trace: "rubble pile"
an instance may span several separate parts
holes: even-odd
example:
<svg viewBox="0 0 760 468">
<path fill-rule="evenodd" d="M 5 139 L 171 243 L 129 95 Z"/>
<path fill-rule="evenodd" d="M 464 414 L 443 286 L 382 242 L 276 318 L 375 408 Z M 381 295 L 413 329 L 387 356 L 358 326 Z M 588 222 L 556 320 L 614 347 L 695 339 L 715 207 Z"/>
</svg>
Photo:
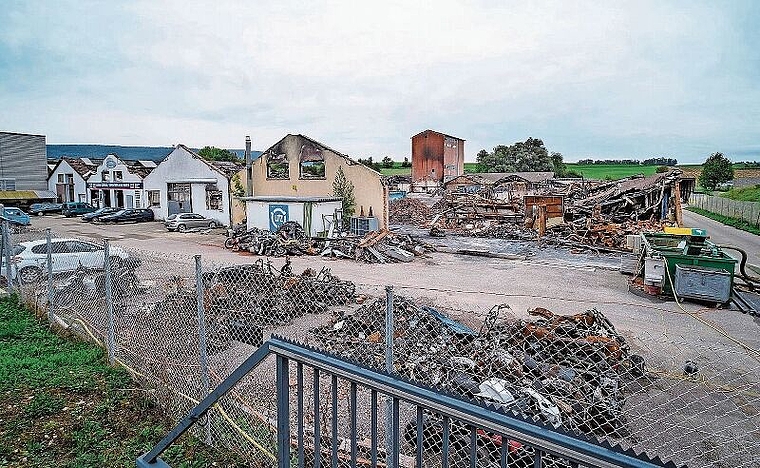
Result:
<svg viewBox="0 0 760 468">
<path fill-rule="evenodd" d="M 342 280 L 332 274 L 328 267 L 317 272 L 309 268 L 299 275 L 294 275 L 288 259 L 281 270 L 274 268 L 271 263 L 260 260 L 252 264 L 230 266 L 204 274 L 204 294 L 203 298 L 207 323 L 206 327 L 209 352 L 214 353 L 227 349 L 233 340 L 256 346 L 263 344 L 263 328 L 288 324 L 295 318 L 308 314 L 328 313 L 330 307 L 354 303 L 356 289 L 354 283 Z M 158 335 L 165 338 L 173 328 L 178 328 L 177 336 L 187 338 L 185 323 L 174 324 L 178 317 L 194 316 L 197 309 L 197 296 L 194 285 L 186 286 L 184 279 L 178 278 L 173 283 L 173 289 L 159 302 L 153 305 L 148 314 L 157 325 L 164 327 L 164 333 Z"/>
<path fill-rule="evenodd" d="M 363 238 L 347 237 L 332 239 L 328 241 L 321 255 L 339 258 L 346 258 L 369 263 L 411 262 L 415 257 L 422 256 L 429 252 L 435 251 L 435 247 L 410 235 L 398 235 L 386 230 L 368 232 Z"/>
<path fill-rule="evenodd" d="M 546 243 L 577 247 L 588 247 L 600 250 L 630 250 L 627 244 L 626 236 L 643 232 L 660 232 L 666 224 L 657 220 L 637 221 L 627 221 L 619 224 L 601 220 L 582 219 L 565 223 L 547 228 L 546 235 L 541 241 Z"/>
<path fill-rule="evenodd" d="M 290 220 L 281 226 L 275 233 L 257 228 L 253 228 L 246 231 L 232 233 L 225 242 L 225 246 L 235 251 L 245 250 L 257 255 L 279 257 L 303 255 L 320 255 L 325 257 L 349 259 L 373 263 L 409 262 L 418 257 L 435 250 L 434 246 L 409 235 L 397 235 L 387 230 L 371 231 L 364 236 L 349 236 L 314 238 L 306 236 L 300 224 Z"/>
<path fill-rule="evenodd" d="M 440 223 L 435 226 L 436 229 L 445 229 L 445 232 L 450 232 L 459 235 L 473 237 L 519 240 L 535 240 L 537 237 L 536 231 L 530 228 L 527 228 L 520 224 L 516 223 L 493 222 L 488 220 L 483 221 L 467 222 L 452 221 L 445 224 Z"/>
<path fill-rule="evenodd" d="M 678 218 L 680 209 L 680 181 L 682 172 L 678 170 L 672 170 L 668 172 L 646 177 L 638 176 L 607 183 L 603 183 L 590 188 L 584 192 L 586 196 L 573 200 L 567 209 L 575 218 L 587 216 L 588 217 L 599 218 L 616 223 L 621 223 L 632 220 L 639 220 L 660 219 L 663 205 L 672 218 Z"/>
<path fill-rule="evenodd" d="M 632 352 L 625 340 L 606 317 L 596 308 L 571 316 L 556 315 L 544 308 L 529 310 L 532 320 L 516 320 L 508 305 L 495 306 L 488 314 L 481 328 L 476 331 L 430 307 L 418 306 L 404 297 L 394 297 L 394 367 L 396 372 L 413 380 L 450 391 L 519 413 L 551 425 L 590 434 L 619 436 L 624 428 L 623 407 L 625 403 L 623 388 L 627 382 L 644 375 L 644 359 Z M 385 301 L 379 300 L 363 306 L 351 315 L 339 315 L 328 325 L 311 330 L 313 337 L 328 351 L 376 368 L 385 369 Z"/>
<path fill-rule="evenodd" d="M 414 224 L 418 225 L 426 222 L 430 215 L 430 209 L 426 204 L 419 200 L 408 197 L 389 202 L 389 221 L 393 224 Z"/>
</svg>

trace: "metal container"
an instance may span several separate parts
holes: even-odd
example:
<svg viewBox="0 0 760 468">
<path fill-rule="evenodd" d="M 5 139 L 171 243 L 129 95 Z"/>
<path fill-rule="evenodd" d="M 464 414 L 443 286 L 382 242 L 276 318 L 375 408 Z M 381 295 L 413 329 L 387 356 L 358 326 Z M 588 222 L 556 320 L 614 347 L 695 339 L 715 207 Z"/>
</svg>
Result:
<svg viewBox="0 0 760 468">
<path fill-rule="evenodd" d="M 694 299 L 710 302 L 725 303 L 730 300 L 732 280 L 732 273 L 723 269 L 700 266 L 689 266 L 676 263 L 675 267 L 676 273 L 674 282 L 676 293 L 679 297 Z"/>
<path fill-rule="evenodd" d="M 621 257 L 620 268 L 620 272 L 624 274 L 635 274 L 639 271 L 637 270 L 639 256 L 634 254 L 622 254 Z"/>
<path fill-rule="evenodd" d="M 665 282 L 665 276 L 666 272 L 665 267 L 665 260 L 661 258 L 655 258 L 649 257 L 645 259 L 645 270 L 644 281 L 645 285 L 663 286 Z"/>
</svg>

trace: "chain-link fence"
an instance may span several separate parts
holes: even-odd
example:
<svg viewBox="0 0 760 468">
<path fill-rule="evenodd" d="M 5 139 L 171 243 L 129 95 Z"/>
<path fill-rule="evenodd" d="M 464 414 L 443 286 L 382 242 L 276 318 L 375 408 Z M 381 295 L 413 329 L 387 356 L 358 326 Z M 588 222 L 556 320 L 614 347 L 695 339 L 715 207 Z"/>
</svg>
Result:
<svg viewBox="0 0 760 468">
<path fill-rule="evenodd" d="M 710 212 L 733 218 L 742 220 L 756 227 L 760 227 L 760 202 L 734 200 L 723 197 L 695 193 L 690 196 L 690 205 Z"/>
<path fill-rule="evenodd" d="M 561 316 L 536 304 L 525 317 L 503 304 L 482 312 L 437 304 L 428 290 L 357 284 L 334 276 L 329 269 L 293 271 L 289 262 L 277 267 L 266 259 L 251 256 L 252 263 L 235 265 L 207 262 L 199 256 L 167 255 L 127 249 L 99 240 L 60 237 L 51 232 L 4 228 L 2 274 L 11 289 L 54 324 L 104 346 L 113 362 L 128 368 L 174 418 L 182 417 L 273 334 L 293 339 L 373 368 L 390 371 L 425 386 L 488 403 L 554 427 L 698 467 L 754 467 L 760 455 L 760 354 L 696 313 L 684 313 L 676 319 L 691 321 L 705 331 L 697 338 L 679 336 L 665 323 L 625 330 L 600 306 Z M 236 385 L 193 430 L 209 443 L 230 449 L 259 465 L 275 465 L 277 408 L 274 359 L 270 359 Z M 307 374 L 290 383 L 319 406 L 319 433 L 332 457 L 331 439 L 338 441 L 335 450 L 344 461 L 351 417 L 356 414 L 360 448 L 366 446 L 374 427 L 381 443 L 392 431 L 382 400 L 379 424 L 372 424 L 372 393 L 359 391 L 355 403 L 349 399 L 349 381 L 334 385 L 332 376 Z M 520 444 L 453 425 L 449 432 L 464 439 L 476 438 L 484 461 L 500 456 L 503 447 L 520 459 Z M 402 464 L 411 466 L 417 450 L 418 408 L 401 406 L 397 429 L 404 441 Z M 423 414 L 423 454 L 426 466 L 440 465 L 441 429 L 435 414 Z M 313 433 L 314 413 L 305 420 Z"/>
</svg>

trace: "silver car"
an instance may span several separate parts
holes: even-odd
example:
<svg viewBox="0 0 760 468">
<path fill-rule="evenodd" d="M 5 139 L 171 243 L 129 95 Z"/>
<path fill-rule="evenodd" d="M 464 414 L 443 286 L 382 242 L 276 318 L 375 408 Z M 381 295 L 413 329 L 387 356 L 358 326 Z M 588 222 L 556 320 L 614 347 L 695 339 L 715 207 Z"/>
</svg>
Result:
<svg viewBox="0 0 760 468">
<path fill-rule="evenodd" d="M 168 216 L 165 222 L 165 227 L 170 231 L 176 231 L 183 232 L 191 228 L 215 228 L 220 224 L 215 220 L 203 216 L 199 214 L 191 213 L 180 213 Z"/>
</svg>

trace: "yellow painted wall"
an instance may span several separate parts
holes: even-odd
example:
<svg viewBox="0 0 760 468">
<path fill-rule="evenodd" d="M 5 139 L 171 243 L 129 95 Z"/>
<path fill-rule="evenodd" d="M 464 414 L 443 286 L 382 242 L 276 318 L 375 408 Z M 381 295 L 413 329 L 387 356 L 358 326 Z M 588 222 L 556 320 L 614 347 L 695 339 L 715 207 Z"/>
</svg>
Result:
<svg viewBox="0 0 760 468">
<path fill-rule="evenodd" d="M 321 148 L 325 159 L 325 179 L 299 179 L 299 156 L 302 145 L 311 142 L 296 135 L 287 135 L 282 141 L 281 147 L 287 155 L 289 166 L 289 179 L 267 179 L 266 160 L 266 153 L 253 163 L 254 196 L 333 196 L 333 183 L 338 167 L 342 167 L 344 173 L 347 179 L 353 183 L 356 203 L 355 215 L 360 215 L 362 208 L 367 216 L 371 207 L 380 227 L 384 229 L 388 228 L 388 206 L 387 187 L 383 186 L 380 174 L 358 163 L 349 160 L 327 149 Z"/>
<path fill-rule="evenodd" d="M 232 225 L 239 224 L 246 218 L 246 207 L 245 202 L 239 199 L 234 195 L 235 191 L 235 187 L 234 178 L 231 178 L 230 183 L 231 200 L 232 218 Z M 238 176 L 243 188 L 243 196 L 245 196 L 245 190 L 247 177 L 246 170 L 244 169 L 237 173 Z"/>
</svg>

